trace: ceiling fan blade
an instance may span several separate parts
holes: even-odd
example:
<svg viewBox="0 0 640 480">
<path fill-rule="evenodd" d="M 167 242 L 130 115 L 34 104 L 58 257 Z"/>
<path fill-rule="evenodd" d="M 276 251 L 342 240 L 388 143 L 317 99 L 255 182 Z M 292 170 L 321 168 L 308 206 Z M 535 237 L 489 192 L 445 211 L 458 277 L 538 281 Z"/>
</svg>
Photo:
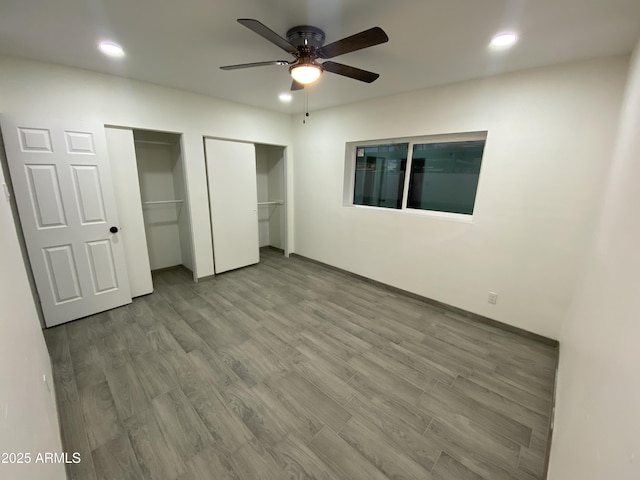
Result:
<svg viewBox="0 0 640 480">
<path fill-rule="evenodd" d="M 253 19 L 237 19 L 238 22 L 261 36 L 290 54 L 295 55 L 299 54 L 297 48 L 284 38 L 279 35 L 257 20 Z"/>
<path fill-rule="evenodd" d="M 328 59 L 334 57 L 387 42 L 389 39 L 385 32 L 379 27 L 374 27 L 367 30 L 326 45 L 317 50 L 317 54 L 318 58 Z"/>
<path fill-rule="evenodd" d="M 294 80 L 293 79 L 291 87 L 291 91 L 295 91 L 299 90 L 304 89 L 304 85 Z"/>
<path fill-rule="evenodd" d="M 231 70 L 248 68 L 264 66 L 276 65 L 280 66 L 285 65 L 289 65 L 289 61 L 278 60 L 272 61 L 258 62 L 241 64 L 222 66 L 221 65 L 220 69 L 225 70 Z"/>
<path fill-rule="evenodd" d="M 378 79 L 380 75 L 376 73 L 360 69 L 350 66 L 334 62 L 328 61 L 323 63 L 322 64 L 323 70 L 332 73 L 355 79 L 363 82 L 370 83 Z"/>
</svg>

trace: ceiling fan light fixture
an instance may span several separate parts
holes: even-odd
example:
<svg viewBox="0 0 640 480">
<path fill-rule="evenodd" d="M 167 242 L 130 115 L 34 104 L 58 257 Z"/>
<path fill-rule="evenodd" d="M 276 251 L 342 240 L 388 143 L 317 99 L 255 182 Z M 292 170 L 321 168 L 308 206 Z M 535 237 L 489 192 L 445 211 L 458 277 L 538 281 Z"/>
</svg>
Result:
<svg viewBox="0 0 640 480">
<path fill-rule="evenodd" d="M 305 63 L 301 64 L 295 65 L 290 68 L 290 74 L 293 79 L 297 82 L 304 85 L 308 85 L 313 83 L 318 80 L 322 72 L 322 68 L 320 65 L 309 63 Z"/>
</svg>

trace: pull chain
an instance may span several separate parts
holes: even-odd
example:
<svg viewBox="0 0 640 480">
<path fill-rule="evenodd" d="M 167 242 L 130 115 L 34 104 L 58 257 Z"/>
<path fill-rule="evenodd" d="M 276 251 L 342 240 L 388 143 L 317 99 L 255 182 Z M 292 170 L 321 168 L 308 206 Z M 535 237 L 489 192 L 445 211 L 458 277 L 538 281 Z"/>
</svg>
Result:
<svg viewBox="0 0 640 480">
<path fill-rule="evenodd" d="M 303 124 L 306 124 L 306 118 L 309 117 L 309 112 L 308 93 L 306 89 L 305 90 L 304 95 L 304 99 L 305 115 L 303 119 Z"/>
</svg>

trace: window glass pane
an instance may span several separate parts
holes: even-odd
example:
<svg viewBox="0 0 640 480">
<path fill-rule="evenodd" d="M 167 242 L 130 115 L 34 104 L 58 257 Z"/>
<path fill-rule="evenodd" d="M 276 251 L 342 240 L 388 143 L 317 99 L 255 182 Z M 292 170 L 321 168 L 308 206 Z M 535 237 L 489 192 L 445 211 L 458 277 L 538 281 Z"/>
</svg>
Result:
<svg viewBox="0 0 640 480">
<path fill-rule="evenodd" d="M 473 212 L 485 140 L 474 141 L 422 144 L 415 144 L 413 149 L 407 207 L 418 209 L 467 214 L 472 214 Z"/>
<path fill-rule="evenodd" d="M 402 198 L 408 150 L 408 143 L 396 144 L 356 147 L 355 183 L 354 190 L 354 204 L 400 209 L 402 205 Z"/>
</svg>

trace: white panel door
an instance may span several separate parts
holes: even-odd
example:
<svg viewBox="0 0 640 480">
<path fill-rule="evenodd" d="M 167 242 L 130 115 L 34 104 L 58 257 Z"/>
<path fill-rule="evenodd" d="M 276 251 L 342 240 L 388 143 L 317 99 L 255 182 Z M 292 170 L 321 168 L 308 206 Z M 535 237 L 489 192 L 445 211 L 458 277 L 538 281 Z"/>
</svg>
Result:
<svg viewBox="0 0 640 480">
<path fill-rule="evenodd" d="M 206 139 L 205 144 L 212 227 L 215 272 L 219 273 L 258 263 L 259 259 L 259 241 L 257 207 L 257 191 L 255 146 L 253 144 L 211 139 Z"/>
<path fill-rule="evenodd" d="M 110 229 L 119 226 L 103 126 L 99 124 L 68 124 L 52 121 L 31 120 L 23 121 L 3 116 L 1 120 L 2 131 L 13 185 L 30 261 L 47 326 L 52 326 L 86 316 L 131 302 L 125 257 L 120 232 L 112 233 Z"/>
</svg>

